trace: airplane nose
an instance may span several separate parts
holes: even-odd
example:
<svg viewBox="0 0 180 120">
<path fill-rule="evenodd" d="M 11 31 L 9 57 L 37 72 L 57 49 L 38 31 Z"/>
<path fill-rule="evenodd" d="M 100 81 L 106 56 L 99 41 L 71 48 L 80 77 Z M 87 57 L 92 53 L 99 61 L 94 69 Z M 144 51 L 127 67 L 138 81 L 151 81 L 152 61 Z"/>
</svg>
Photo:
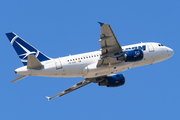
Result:
<svg viewBox="0 0 180 120">
<path fill-rule="evenodd" d="M 167 49 L 168 55 L 170 57 L 172 57 L 174 55 L 174 51 L 170 48 Z"/>
</svg>

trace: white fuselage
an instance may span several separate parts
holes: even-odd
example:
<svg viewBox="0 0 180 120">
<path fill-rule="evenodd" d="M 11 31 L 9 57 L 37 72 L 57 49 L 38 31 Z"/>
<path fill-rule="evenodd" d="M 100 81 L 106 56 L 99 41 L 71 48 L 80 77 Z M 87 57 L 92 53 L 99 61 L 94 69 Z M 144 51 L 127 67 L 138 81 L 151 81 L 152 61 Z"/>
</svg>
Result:
<svg viewBox="0 0 180 120">
<path fill-rule="evenodd" d="M 165 46 L 159 46 L 162 44 L 156 43 L 139 43 L 141 44 L 136 44 L 125 46 L 122 47 L 123 51 L 132 50 L 137 48 L 140 46 L 145 46 L 145 48 L 143 51 L 144 55 L 143 60 L 135 62 L 127 62 L 123 61 L 116 64 L 103 65 L 99 67 L 96 67 L 98 62 L 98 60 L 100 60 L 101 51 L 97 51 L 80 54 L 69 56 L 53 59 L 47 61 L 41 62 L 43 66 L 43 68 L 35 70 L 36 69 L 27 69 L 27 66 L 22 67 L 15 70 L 16 73 L 19 74 L 26 75 L 39 76 L 60 77 L 78 77 L 91 78 L 101 76 L 103 76 L 116 73 L 121 72 L 130 68 L 140 66 L 156 63 L 165 60 L 169 58 L 174 54 L 173 50 Z"/>
</svg>

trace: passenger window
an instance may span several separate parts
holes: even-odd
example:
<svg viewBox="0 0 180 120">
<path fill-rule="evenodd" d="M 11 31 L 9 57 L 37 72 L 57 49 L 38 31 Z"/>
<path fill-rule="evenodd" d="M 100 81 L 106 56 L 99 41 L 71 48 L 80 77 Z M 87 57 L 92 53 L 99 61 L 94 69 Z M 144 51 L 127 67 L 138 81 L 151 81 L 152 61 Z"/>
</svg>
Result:
<svg viewBox="0 0 180 120">
<path fill-rule="evenodd" d="M 146 45 L 142 46 L 143 50 L 145 51 L 146 49 Z"/>
<path fill-rule="evenodd" d="M 87 56 L 86 58 L 88 58 Z"/>
<path fill-rule="evenodd" d="M 69 60 L 72 61 L 72 59 Z"/>
<path fill-rule="evenodd" d="M 138 46 L 138 49 L 142 49 L 142 47 L 140 46 Z"/>
<path fill-rule="evenodd" d="M 131 48 L 126 48 L 126 50 L 131 50 Z"/>
<path fill-rule="evenodd" d="M 96 55 L 93 56 L 96 57 Z"/>
<path fill-rule="evenodd" d="M 68 60 L 67 60 L 68 62 L 70 61 Z"/>
<path fill-rule="evenodd" d="M 132 47 L 132 49 L 137 49 L 137 47 Z"/>
<path fill-rule="evenodd" d="M 90 59 L 90 56 L 89 57 Z"/>
</svg>

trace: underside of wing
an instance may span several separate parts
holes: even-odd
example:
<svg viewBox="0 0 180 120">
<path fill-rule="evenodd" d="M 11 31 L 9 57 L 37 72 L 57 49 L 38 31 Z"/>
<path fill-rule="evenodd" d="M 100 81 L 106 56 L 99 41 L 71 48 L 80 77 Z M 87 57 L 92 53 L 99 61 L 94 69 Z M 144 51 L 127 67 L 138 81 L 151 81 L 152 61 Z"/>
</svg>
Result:
<svg viewBox="0 0 180 120">
<path fill-rule="evenodd" d="M 28 76 L 29 75 L 21 75 L 15 79 L 14 80 L 9 83 L 12 83 L 18 81 Z"/>
<path fill-rule="evenodd" d="M 86 79 L 80 82 L 65 90 L 51 97 L 46 97 L 48 100 L 49 101 L 53 98 L 60 96 L 58 97 L 60 97 L 75 90 L 80 88 L 92 82 Z"/>
</svg>

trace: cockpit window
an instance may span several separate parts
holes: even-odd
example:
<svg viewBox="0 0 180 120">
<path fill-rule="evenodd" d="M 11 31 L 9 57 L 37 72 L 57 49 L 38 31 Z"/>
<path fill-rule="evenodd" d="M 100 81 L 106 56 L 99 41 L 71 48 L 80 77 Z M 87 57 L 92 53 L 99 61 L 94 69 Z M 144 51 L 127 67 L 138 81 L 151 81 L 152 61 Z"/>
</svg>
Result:
<svg viewBox="0 0 180 120">
<path fill-rule="evenodd" d="M 162 44 L 158 44 L 158 46 L 164 46 Z"/>
</svg>

